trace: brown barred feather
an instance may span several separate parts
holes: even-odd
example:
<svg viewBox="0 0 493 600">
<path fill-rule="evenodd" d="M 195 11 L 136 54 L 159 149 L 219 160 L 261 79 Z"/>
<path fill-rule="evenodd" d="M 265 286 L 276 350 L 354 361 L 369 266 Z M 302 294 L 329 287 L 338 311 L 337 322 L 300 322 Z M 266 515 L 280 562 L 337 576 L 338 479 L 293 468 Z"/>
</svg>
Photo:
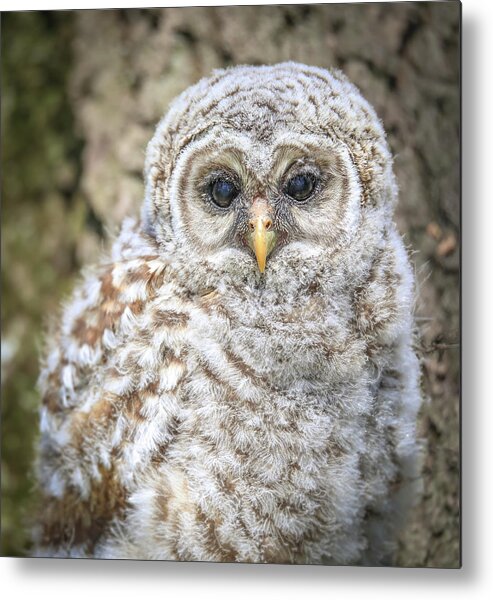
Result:
<svg viewBox="0 0 493 600">
<path fill-rule="evenodd" d="M 406 251 L 391 219 L 397 192 L 384 130 L 374 111 L 342 73 L 291 63 L 261 67 L 239 67 L 217 72 L 185 91 L 171 106 L 147 148 L 146 193 L 141 220 L 126 220 L 107 258 L 85 276 L 65 307 L 57 332 L 48 340 L 39 382 L 42 398 L 37 468 L 41 510 L 34 532 L 35 556 L 55 556 L 253 562 L 347 564 L 392 564 L 399 529 L 419 490 L 419 446 L 414 425 L 419 404 L 419 364 L 413 350 L 413 274 Z M 261 275 L 247 238 L 254 207 L 259 198 L 267 208 L 278 239 Z M 234 181 L 238 191 L 229 208 L 215 207 L 210 184 L 218 178 Z M 298 202 L 286 192 L 291 176 L 308 172 L 314 183 L 308 199 Z"/>
</svg>

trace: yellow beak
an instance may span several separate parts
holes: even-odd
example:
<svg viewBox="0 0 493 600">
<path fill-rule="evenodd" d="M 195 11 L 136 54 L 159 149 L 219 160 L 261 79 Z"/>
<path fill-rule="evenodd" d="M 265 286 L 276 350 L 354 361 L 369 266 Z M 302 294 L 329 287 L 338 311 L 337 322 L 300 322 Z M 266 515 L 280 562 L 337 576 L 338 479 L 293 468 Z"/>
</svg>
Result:
<svg viewBox="0 0 493 600">
<path fill-rule="evenodd" d="M 264 214 L 257 214 L 250 222 L 250 233 L 248 237 L 249 244 L 255 254 L 260 272 L 263 273 L 265 269 L 267 256 L 268 256 L 274 247 L 277 239 L 277 233 L 271 230 L 272 222 L 270 218 Z"/>
</svg>

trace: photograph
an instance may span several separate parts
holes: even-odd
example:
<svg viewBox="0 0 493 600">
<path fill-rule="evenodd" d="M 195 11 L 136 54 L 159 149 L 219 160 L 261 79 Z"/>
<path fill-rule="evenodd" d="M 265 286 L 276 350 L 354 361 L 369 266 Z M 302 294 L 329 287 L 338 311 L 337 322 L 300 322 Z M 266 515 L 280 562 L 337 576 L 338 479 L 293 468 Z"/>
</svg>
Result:
<svg viewBox="0 0 493 600">
<path fill-rule="evenodd" d="M 461 2 L 435 1 L 10 11 L 1 14 L 1 557 L 16 557 L 300 565 L 461 569 Z"/>
</svg>

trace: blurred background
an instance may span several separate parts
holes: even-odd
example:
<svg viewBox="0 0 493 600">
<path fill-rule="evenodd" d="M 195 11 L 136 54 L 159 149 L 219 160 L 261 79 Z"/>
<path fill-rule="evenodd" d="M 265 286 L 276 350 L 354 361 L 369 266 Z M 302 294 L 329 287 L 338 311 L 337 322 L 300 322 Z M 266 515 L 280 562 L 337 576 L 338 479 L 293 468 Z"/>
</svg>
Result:
<svg viewBox="0 0 493 600">
<path fill-rule="evenodd" d="M 3 13 L 1 23 L 2 236 L 1 383 L 1 555 L 24 556 L 29 553 L 28 519 L 35 500 L 32 466 L 37 435 L 37 392 L 38 358 L 45 326 L 73 287 L 81 267 L 96 260 L 109 233 L 116 231 L 123 217 L 138 211 L 143 195 L 142 172 L 146 145 L 156 124 L 175 95 L 215 68 L 239 64 L 263 64 L 289 60 L 342 69 L 375 107 L 384 124 L 395 159 L 395 169 L 400 188 L 400 201 L 396 218 L 401 233 L 412 248 L 419 291 L 415 315 L 420 334 L 419 351 L 422 361 L 424 402 L 418 427 L 425 442 L 423 496 L 402 536 L 398 562 L 400 566 L 458 567 L 460 558 L 459 503 L 459 452 L 460 324 L 459 320 L 460 186 L 460 30 L 460 4 L 456 2 L 389 3 L 146 9 Z"/>
</svg>

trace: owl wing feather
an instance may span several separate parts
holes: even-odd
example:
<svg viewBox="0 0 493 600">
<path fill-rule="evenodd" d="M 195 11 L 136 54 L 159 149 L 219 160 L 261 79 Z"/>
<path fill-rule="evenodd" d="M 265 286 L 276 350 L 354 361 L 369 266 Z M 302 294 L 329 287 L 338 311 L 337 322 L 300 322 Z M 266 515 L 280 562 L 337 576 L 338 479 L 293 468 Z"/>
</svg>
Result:
<svg viewBox="0 0 493 600">
<path fill-rule="evenodd" d="M 166 262 L 157 254 L 153 239 L 141 233 L 137 223 L 126 223 L 113 249 L 113 261 L 99 266 L 85 277 L 66 306 L 58 329 L 48 342 L 39 382 L 42 399 L 40 440 L 37 467 L 41 501 L 34 528 L 35 556 L 91 556 L 103 534 L 125 511 L 134 479 L 146 464 L 164 455 L 176 425 L 173 393 L 186 369 L 179 357 L 179 331 L 185 327 L 186 317 L 181 311 L 168 309 L 167 300 L 177 305 L 173 284 L 166 275 Z M 163 391 L 167 394 L 165 403 L 156 401 Z"/>
</svg>

